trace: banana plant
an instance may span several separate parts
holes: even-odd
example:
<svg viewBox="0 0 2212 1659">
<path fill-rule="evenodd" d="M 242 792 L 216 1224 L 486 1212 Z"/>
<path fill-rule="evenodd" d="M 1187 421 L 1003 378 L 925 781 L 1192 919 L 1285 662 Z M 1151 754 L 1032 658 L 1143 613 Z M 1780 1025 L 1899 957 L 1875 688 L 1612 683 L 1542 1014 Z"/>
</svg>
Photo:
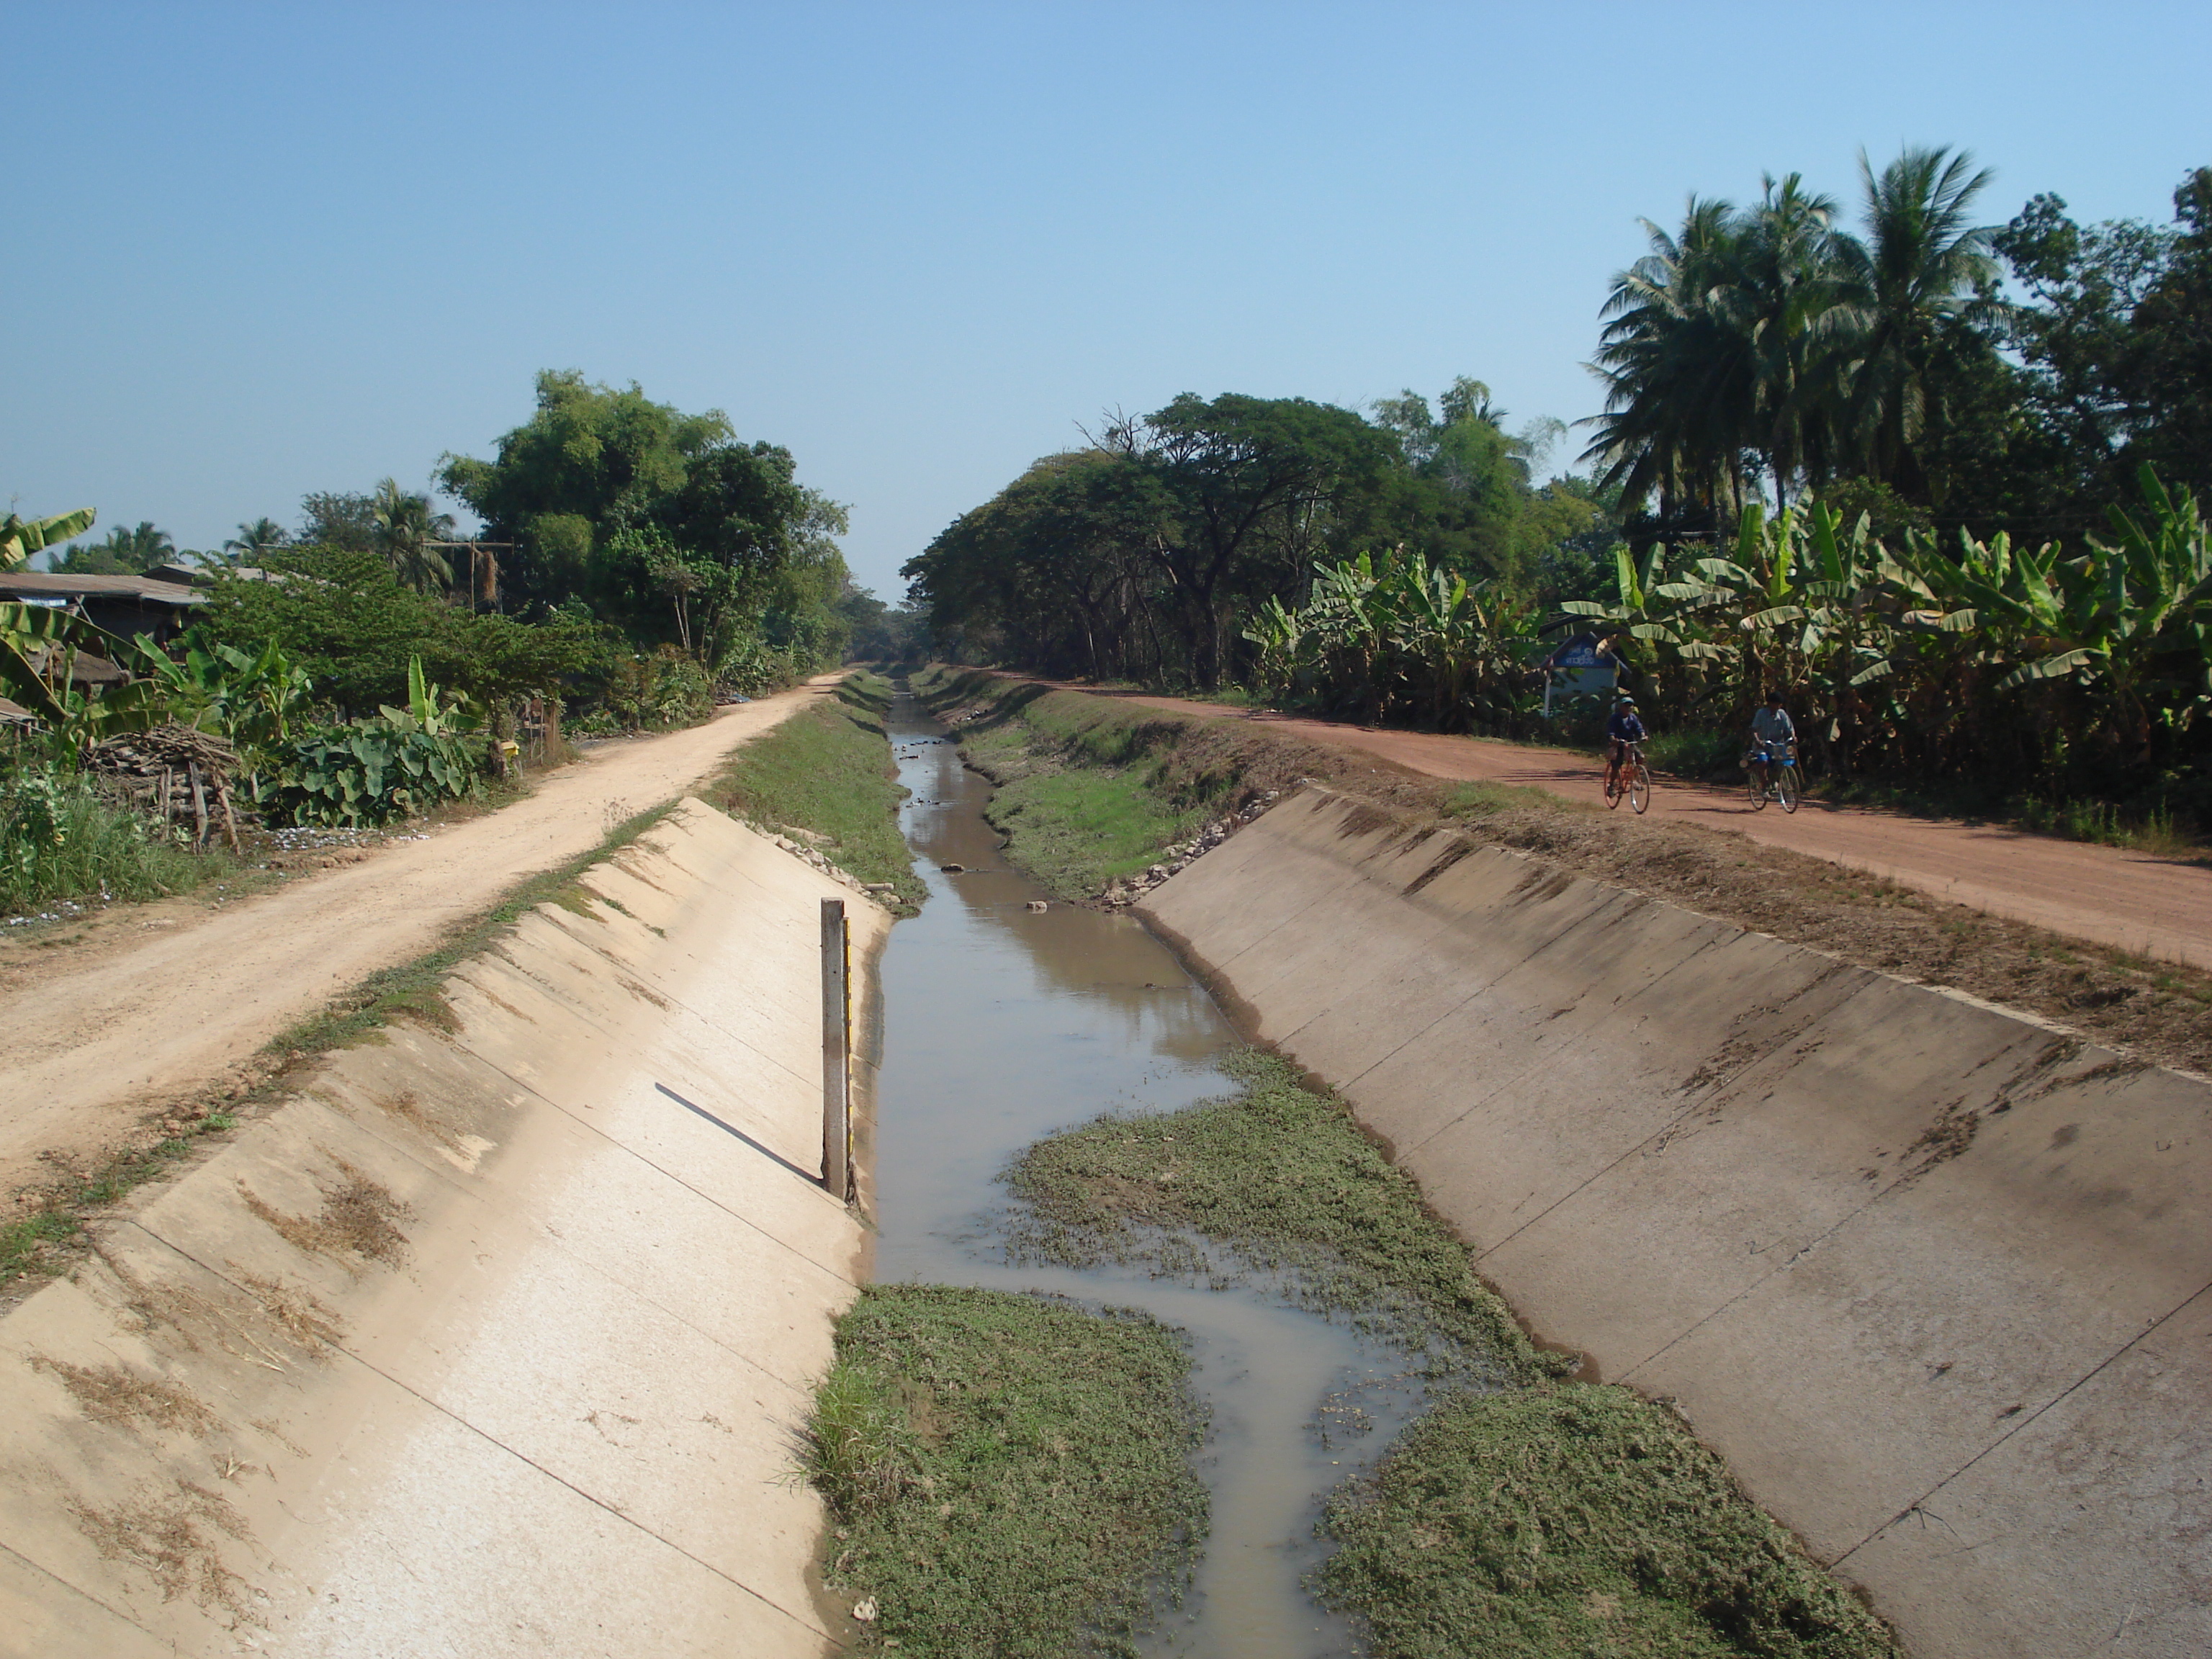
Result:
<svg viewBox="0 0 2212 1659">
<path fill-rule="evenodd" d="M 2110 696 L 2140 753 L 2148 756 L 2154 727 L 2185 731 L 2212 703 L 2212 547 L 2197 501 L 2185 494 L 2177 500 L 2147 464 L 2137 476 L 2149 514 L 2140 519 L 2116 504 L 2107 513 L 2118 538 L 2115 543 L 2092 541 L 2090 558 L 2080 562 L 2069 613 L 2076 621 L 2076 637 L 2063 647 L 2021 665 L 2002 683 L 2005 687 L 2069 678 Z"/>
<path fill-rule="evenodd" d="M 212 640 L 196 628 L 183 637 L 181 657 L 172 657 L 145 635 L 137 636 L 126 665 L 133 671 L 164 686 L 176 719 L 228 738 L 253 768 L 261 757 L 289 741 L 293 726 L 306 711 L 312 689 L 311 678 L 271 639 L 257 654 Z"/>
<path fill-rule="evenodd" d="M 67 542 L 91 527 L 95 520 L 95 510 L 88 507 L 42 519 L 25 520 L 11 511 L 0 524 L 0 572 L 14 570 L 48 547 Z"/>
<path fill-rule="evenodd" d="M 135 681 L 93 696 L 73 689 L 71 670 L 80 652 L 126 658 L 133 648 L 76 615 L 54 608 L 0 601 L 0 688 L 45 724 L 46 742 L 58 760 L 71 761 L 86 747 L 122 732 L 148 729 L 164 721 L 171 712 L 166 689 L 155 681 Z"/>
</svg>

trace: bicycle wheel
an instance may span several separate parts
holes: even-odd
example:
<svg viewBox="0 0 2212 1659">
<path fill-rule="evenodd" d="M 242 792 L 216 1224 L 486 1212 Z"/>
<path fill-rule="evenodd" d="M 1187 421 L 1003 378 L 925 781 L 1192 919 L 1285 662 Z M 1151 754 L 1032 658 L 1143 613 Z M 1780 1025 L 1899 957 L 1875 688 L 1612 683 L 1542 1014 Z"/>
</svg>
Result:
<svg viewBox="0 0 2212 1659">
<path fill-rule="evenodd" d="M 1779 769 L 1777 781 L 1777 794 L 1785 813 L 1794 813 L 1797 809 L 1800 799 L 1799 780 L 1796 766 L 1784 766 Z"/>
<path fill-rule="evenodd" d="M 1768 796 L 1767 785 L 1762 770 L 1755 763 L 1747 766 L 1747 788 L 1749 802 L 1753 811 L 1764 810 Z"/>
<path fill-rule="evenodd" d="M 1626 793 L 1633 811 L 1640 816 L 1645 811 L 1650 803 L 1651 783 L 1648 768 L 1638 763 L 1628 775 L 1626 781 Z"/>
</svg>

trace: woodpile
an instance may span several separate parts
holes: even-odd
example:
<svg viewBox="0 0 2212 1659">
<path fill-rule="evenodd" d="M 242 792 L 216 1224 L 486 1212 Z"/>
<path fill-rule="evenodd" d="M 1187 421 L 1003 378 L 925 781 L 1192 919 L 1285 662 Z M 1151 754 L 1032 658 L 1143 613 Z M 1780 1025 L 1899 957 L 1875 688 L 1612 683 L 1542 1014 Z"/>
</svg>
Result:
<svg viewBox="0 0 2212 1659">
<path fill-rule="evenodd" d="M 236 752 L 225 738 L 173 722 L 149 731 L 112 737 L 87 751 L 85 766 L 126 805 L 165 823 L 191 829 L 195 845 L 206 845 L 219 822 L 234 853 L 242 850 L 228 783 L 240 767 Z"/>
</svg>

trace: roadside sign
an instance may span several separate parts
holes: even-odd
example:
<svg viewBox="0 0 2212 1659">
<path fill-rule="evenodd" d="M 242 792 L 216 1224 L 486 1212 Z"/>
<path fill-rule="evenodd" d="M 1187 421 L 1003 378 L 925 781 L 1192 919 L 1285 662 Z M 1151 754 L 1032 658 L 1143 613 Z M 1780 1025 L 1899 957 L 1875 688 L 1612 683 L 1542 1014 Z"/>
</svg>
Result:
<svg viewBox="0 0 2212 1659">
<path fill-rule="evenodd" d="M 1584 695 L 1598 695 L 1611 691 L 1618 683 L 1617 661 L 1611 653 L 1601 649 L 1596 636 L 1583 634 L 1565 641 L 1546 662 L 1544 716 L 1552 718 L 1554 701 Z"/>
</svg>

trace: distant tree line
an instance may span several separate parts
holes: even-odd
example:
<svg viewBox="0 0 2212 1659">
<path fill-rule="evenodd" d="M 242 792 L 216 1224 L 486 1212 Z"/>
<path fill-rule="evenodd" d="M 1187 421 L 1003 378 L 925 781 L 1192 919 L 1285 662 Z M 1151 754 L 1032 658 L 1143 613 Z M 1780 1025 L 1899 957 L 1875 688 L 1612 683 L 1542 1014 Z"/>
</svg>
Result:
<svg viewBox="0 0 2212 1659">
<path fill-rule="evenodd" d="M 798 483 L 790 452 L 772 443 L 740 441 L 720 410 L 690 416 L 629 389 L 592 385 L 574 372 L 540 374 L 532 418 L 499 440 L 493 458 L 441 457 L 436 483 L 483 520 L 473 552 L 430 495 L 385 478 L 372 491 L 310 493 L 294 529 L 265 517 L 245 525 L 218 550 L 185 551 L 149 522 L 50 555 L 50 568 L 76 574 L 143 573 L 170 563 L 196 567 L 216 582 L 212 623 L 236 642 L 258 647 L 266 635 L 298 657 L 342 708 L 373 707 L 401 695 L 407 660 L 418 656 L 442 682 L 477 695 L 530 690 L 599 692 L 641 658 L 689 663 L 692 679 L 759 692 L 840 660 L 858 619 L 884 608 L 851 583 L 836 541 L 848 527 L 843 507 Z M 306 582 L 275 585 L 238 580 L 241 569 L 301 576 Z"/>
</svg>

